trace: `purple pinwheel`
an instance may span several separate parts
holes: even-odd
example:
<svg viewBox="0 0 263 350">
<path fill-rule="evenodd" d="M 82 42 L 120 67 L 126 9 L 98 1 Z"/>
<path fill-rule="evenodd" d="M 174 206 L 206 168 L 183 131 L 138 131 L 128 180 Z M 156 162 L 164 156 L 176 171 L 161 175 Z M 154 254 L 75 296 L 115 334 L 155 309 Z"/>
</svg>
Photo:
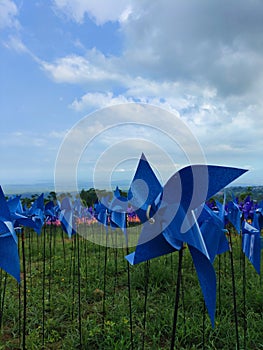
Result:
<svg viewBox="0 0 263 350">
<path fill-rule="evenodd" d="M 247 196 L 244 201 L 242 205 L 242 210 L 244 218 L 246 221 L 250 219 L 251 220 L 252 220 L 253 214 L 253 202 L 250 197 L 251 196 Z"/>
<path fill-rule="evenodd" d="M 171 177 L 163 188 L 154 174 L 144 155 L 142 155 L 129 192 L 132 204 L 136 209 L 137 214 L 143 223 L 142 231 L 135 252 L 125 257 L 132 264 L 136 264 L 146 260 L 182 249 L 184 241 L 187 243 L 195 266 L 212 325 L 214 325 L 214 320 L 216 297 L 216 277 L 209 253 L 195 216 L 195 210 L 201 206 L 204 202 L 245 172 L 246 170 L 234 168 L 208 165 L 196 165 L 185 167 Z"/>
</svg>

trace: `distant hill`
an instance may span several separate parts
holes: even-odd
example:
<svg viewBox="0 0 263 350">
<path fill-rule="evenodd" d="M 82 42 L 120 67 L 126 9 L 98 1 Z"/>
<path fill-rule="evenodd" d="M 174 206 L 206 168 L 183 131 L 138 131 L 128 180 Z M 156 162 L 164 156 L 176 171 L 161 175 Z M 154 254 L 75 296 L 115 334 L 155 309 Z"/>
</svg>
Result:
<svg viewBox="0 0 263 350">
<path fill-rule="evenodd" d="M 231 192 L 232 192 L 234 196 L 239 198 L 241 199 L 245 199 L 241 197 L 244 197 L 250 195 L 252 200 L 259 201 L 263 200 L 263 186 L 249 186 L 245 187 L 241 186 L 232 186 L 234 187 L 229 187 L 227 190 L 228 197 L 232 195 Z"/>
<path fill-rule="evenodd" d="M 7 184 L 2 186 L 5 195 L 23 195 L 23 197 L 30 197 L 35 194 L 48 193 L 52 191 L 54 191 L 54 184 L 50 183 L 40 183 L 38 184 Z"/>
<path fill-rule="evenodd" d="M 54 183 L 39 183 L 37 184 L 17 184 L 3 185 L 2 187 L 4 192 L 6 196 L 16 195 L 20 195 L 25 198 L 29 198 L 33 195 L 44 193 L 45 197 L 51 192 L 54 191 Z M 226 187 L 227 199 L 228 200 L 232 199 L 232 195 L 239 198 L 244 199 L 247 195 L 251 195 L 251 199 L 258 201 L 263 200 L 263 186 L 232 186 L 232 187 Z M 92 188 L 92 183 L 79 183 L 79 192 L 83 189 L 87 190 Z M 125 183 L 121 184 L 117 184 L 121 190 L 125 191 L 129 188 L 129 183 L 125 181 Z M 220 191 L 214 198 L 218 199 L 222 199 L 223 191 Z M 108 190 L 105 186 L 105 188 L 98 189 L 101 190 Z M 115 184 L 112 185 L 115 186 Z"/>
</svg>

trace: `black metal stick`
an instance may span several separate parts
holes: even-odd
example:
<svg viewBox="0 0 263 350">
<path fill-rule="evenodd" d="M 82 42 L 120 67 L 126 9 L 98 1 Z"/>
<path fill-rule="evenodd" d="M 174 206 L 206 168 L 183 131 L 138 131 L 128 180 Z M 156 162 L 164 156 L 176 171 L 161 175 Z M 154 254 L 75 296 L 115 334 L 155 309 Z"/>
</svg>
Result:
<svg viewBox="0 0 263 350">
<path fill-rule="evenodd" d="M 129 310 L 130 328 L 130 332 L 131 350 L 135 349 L 134 348 L 133 337 L 133 328 L 132 313 L 132 309 L 131 290 L 131 285 L 130 270 L 130 266 L 128 260 L 127 263 L 127 276 L 128 290 L 129 306 Z M 126 248 L 126 254 L 129 255 L 129 249 L 127 231 L 126 234 L 125 238 Z"/>
<path fill-rule="evenodd" d="M 108 248 L 108 232 L 106 232 L 106 243 L 105 247 L 104 264 L 104 273 L 103 290 L 103 316 L 102 314 L 103 328 L 105 323 L 106 309 L 106 286 L 107 268 L 107 262 L 108 256 L 107 258 Z"/>
<path fill-rule="evenodd" d="M 24 276 L 23 291 L 23 321 L 22 348 L 25 349 L 26 349 L 26 320 L 27 302 L 27 298 L 26 294 L 27 292 L 26 273 L 26 267 L 25 248 L 25 240 L 24 231 L 22 227 L 22 256 L 23 272 Z"/>
<path fill-rule="evenodd" d="M 174 315 L 173 319 L 172 336 L 170 349 L 173 350 L 174 350 L 176 333 L 177 325 L 177 320 L 179 304 L 180 291 L 181 275 L 182 267 L 183 249 L 179 249 L 178 265 L 177 282 L 176 287 L 175 300 Z"/>
<path fill-rule="evenodd" d="M 145 264 L 145 283 L 144 288 L 145 292 L 144 307 L 143 325 L 143 331 L 142 346 L 142 350 L 144 350 L 145 344 L 146 327 L 147 311 L 147 306 L 148 290 L 150 266 L 150 262 L 148 259 Z"/>
<path fill-rule="evenodd" d="M 221 255 L 218 255 L 218 309 L 220 315 L 221 312 Z"/>
<path fill-rule="evenodd" d="M 46 226 L 44 226 L 43 235 L 43 261 L 42 280 L 42 349 L 46 348 L 45 347 L 45 279 L 46 261 Z"/>
<path fill-rule="evenodd" d="M 247 330 L 247 325 L 246 308 L 246 258 L 244 252 L 243 254 L 243 290 L 243 319 L 244 325 L 243 323 L 244 333 L 244 350 L 246 350 L 246 346 Z"/>
<path fill-rule="evenodd" d="M 233 255 L 232 242 L 232 238 L 230 230 L 229 233 L 229 238 L 230 252 L 229 250 L 230 256 L 231 270 L 232 282 L 233 300 L 233 304 L 234 310 L 233 308 L 234 314 L 235 324 L 236 340 L 236 344 L 237 348 L 235 349 L 239 350 L 240 348 L 239 341 L 238 322 L 237 311 L 236 294 L 235 279 L 234 268 Z"/>
<path fill-rule="evenodd" d="M 1 291 L 2 293 L 1 302 L 0 319 L 0 328 L 2 328 L 3 318 L 4 309 L 5 299 L 6 288 L 7 282 L 7 277 L 8 275 L 5 271 L 4 282 L 3 291 Z M 2 278 L 2 270 L 1 272 L 1 280 Z"/>
<path fill-rule="evenodd" d="M 72 315 L 71 313 L 72 321 L 74 317 L 74 313 L 75 295 L 75 265 L 76 258 L 75 260 L 76 254 L 76 235 L 74 235 L 73 238 L 72 242 L 73 246 L 72 245 L 73 253 L 72 251 L 73 256 L 71 256 L 72 258 Z"/>
<path fill-rule="evenodd" d="M 82 349 L 82 331 L 81 312 L 81 282 L 80 263 L 80 252 L 79 239 L 79 235 L 77 234 L 77 258 L 78 272 L 77 270 L 78 276 L 78 317 L 79 335 L 79 340 L 80 344 L 79 348 Z"/>
</svg>

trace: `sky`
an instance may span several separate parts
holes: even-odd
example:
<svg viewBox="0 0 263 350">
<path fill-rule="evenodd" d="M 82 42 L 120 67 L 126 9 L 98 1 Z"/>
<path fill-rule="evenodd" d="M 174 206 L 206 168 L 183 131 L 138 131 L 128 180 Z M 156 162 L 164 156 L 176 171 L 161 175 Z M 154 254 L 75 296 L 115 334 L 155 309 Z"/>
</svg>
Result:
<svg viewBox="0 0 263 350">
<path fill-rule="evenodd" d="M 131 180 L 140 156 L 143 151 L 161 180 L 166 181 L 174 172 L 191 163 L 204 163 L 244 168 L 250 170 L 234 184 L 253 185 L 263 185 L 262 147 L 263 143 L 263 20 L 263 2 L 259 0 L 202 0 L 155 1 L 149 0 L 52 0 L 24 1 L 0 0 L 0 163 L 0 184 L 27 184 L 59 181 L 64 176 L 66 181 L 95 181 L 98 186 L 107 182 L 126 182 Z"/>
</svg>

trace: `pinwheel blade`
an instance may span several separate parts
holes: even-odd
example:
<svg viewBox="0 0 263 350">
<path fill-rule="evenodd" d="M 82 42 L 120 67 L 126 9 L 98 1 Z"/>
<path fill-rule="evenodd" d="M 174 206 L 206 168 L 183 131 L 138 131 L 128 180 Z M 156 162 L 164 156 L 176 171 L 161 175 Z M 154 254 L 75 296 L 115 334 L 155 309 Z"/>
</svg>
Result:
<svg viewBox="0 0 263 350">
<path fill-rule="evenodd" d="M 148 222 L 146 222 L 143 226 L 142 230 L 135 252 L 134 252 L 125 257 L 132 265 L 136 264 L 167 254 L 171 253 L 177 250 L 170 244 L 166 240 L 162 233 L 161 227 L 156 223 L 153 225 Z M 178 248 L 182 248 L 182 243 L 179 242 Z"/>
<path fill-rule="evenodd" d="M 180 206 L 185 210 L 185 217 L 180 228 L 181 232 L 184 233 L 188 231 L 194 223 L 192 218 L 191 211 L 202 205 L 206 200 L 210 198 L 220 190 L 247 171 L 247 170 L 236 168 L 207 165 L 191 165 L 193 166 L 188 166 L 182 169 L 171 177 L 164 186 L 163 195 L 163 201 L 167 204 L 167 208 L 175 203 L 180 203 Z"/>
<path fill-rule="evenodd" d="M 169 179 L 164 187 L 164 198 L 167 203 L 180 202 L 185 210 L 191 210 L 198 207 L 208 199 L 210 198 L 223 188 L 239 177 L 248 170 L 223 166 L 205 165 L 191 165 L 193 166 L 188 166 L 180 170 Z"/>
<path fill-rule="evenodd" d="M 18 252 L 18 247 L 15 241 L 11 235 L 0 236 L 0 267 L 15 278 L 19 284 L 20 281 L 20 264 Z"/>
<path fill-rule="evenodd" d="M 225 234 L 224 224 L 224 220 L 220 212 L 215 212 L 206 205 L 204 205 L 203 209 L 198 219 L 198 224 L 208 250 L 211 261 L 213 262 L 217 254 L 221 254 L 229 250 L 229 244 Z"/>
<path fill-rule="evenodd" d="M 0 220 L 11 220 L 10 212 L 6 201 L 4 193 L 1 186 L 0 187 Z"/>
<path fill-rule="evenodd" d="M 162 191 L 162 187 L 160 183 L 147 160 L 144 154 L 142 154 L 128 193 L 128 198 L 131 204 L 139 218 L 142 223 L 148 220 L 146 213 L 148 206 L 152 204 L 157 197 Z"/>
<path fill-rule="evenodd" d="M 195 267 L 201 288 L 210 319 L 213 328 L 214 326 L 215 313 L 216 305 L 216 275 L 212 264 L 210 260 L 204 255 L 199 251 L 192 246 L 188 245 Z"/>
<path fill-rule="evenodd" d="M 238 205 L 232 201 L 231 201 L 229 202 L 228 203 L 228 208 L 227 217 L 228 219 L 232 224 L 234 226 L 237 233 L 240 234 L 241 228 L 241 218 L 242 214 L 240 210 Z"/>
</svg>

